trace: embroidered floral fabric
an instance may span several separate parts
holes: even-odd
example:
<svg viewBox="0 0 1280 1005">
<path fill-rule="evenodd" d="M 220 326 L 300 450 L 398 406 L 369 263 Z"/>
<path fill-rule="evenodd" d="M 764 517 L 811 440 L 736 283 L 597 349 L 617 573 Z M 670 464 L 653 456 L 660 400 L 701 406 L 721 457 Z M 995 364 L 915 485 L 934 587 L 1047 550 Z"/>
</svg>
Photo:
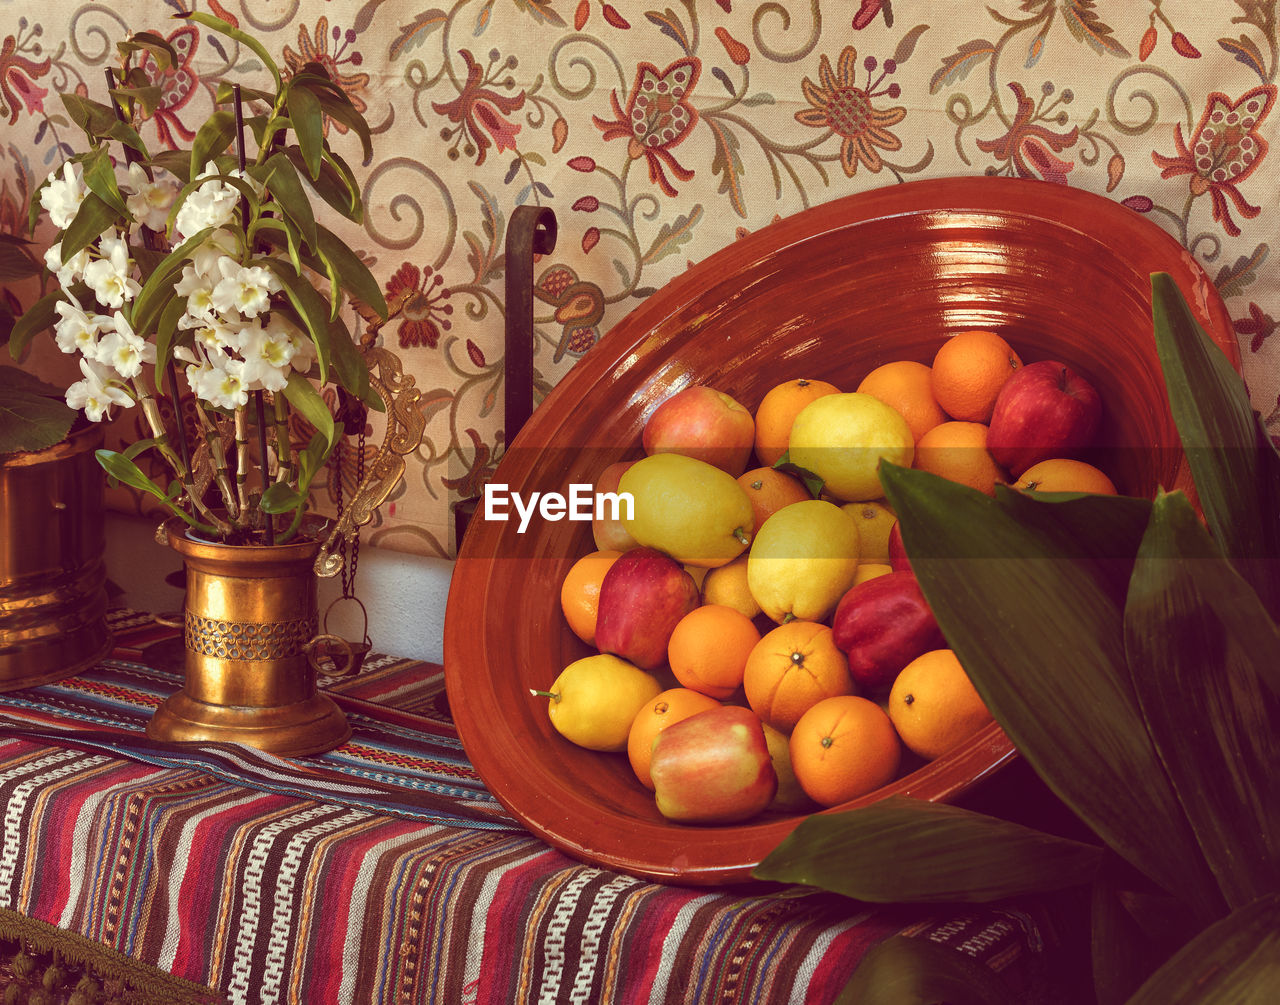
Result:
<svg viewBox="0 0 1280 1005">
<path fill-rule="evenodd" d="M 587 0 L 464 0 L 447 8 L 411 1 L 134 0 L 127 8 L 81 0 L 51 0 L 37 8 L 0 2 L 0 230 L 22 233 L 29 194 L 80 140 L 58 92 L 104 98 L 103 70 L 129 30 L 154 29 L 170 40 L 183 62 L 154 76 L 165 98 L 142 138 L 155 147 L 187 145 L 208 116 L 219 79 L 253 80 L 254 54 L 171 14 L 192 2 L 252 33 L 291 71 L 314 59 L 324 63 L 374 128 L 374 154 L 366 164 L 353 134 L 335 138 L 361 182 L 368 209 L 364 223 L 341 231 L 403 310 L 382 332 L 422 390 L 427 429 L 401 486 L 366 533 L 372 543 L 433 556 L 452 554 L 450 501 L 475 492 L 502 455 L 503 238 L 512 209 L 521 204 L 551 205 L 560 220 L 558 246 L 535 266 L 536 382 L 543 393 L 626 312 L 696 261 L 775 219 L 839 197 L 916 178 L 971 174 L 1034 177 L 1107 195 L 1169 231 L 1213 276 L 1233 317 L 1252 400 L 1274 434 L 1280 435 L 1280 351 L 1275 340 L 1279 264 L 1269 256 L 1280 216 L 1275 159 L 1268 157 L 1280 53 L 1274 0 L 968 0 L 663 3 Z M 75 381 L 81 376 L 46 338 L 30 365 Z M 39 294 L 33 283 L 4 291 L 19 306 Z M 351 487 L 357 458 L 348 450 L 342 478 Z M 119 494 L 118 504 L 143 510 L 144 500 Z"/>
</svg>

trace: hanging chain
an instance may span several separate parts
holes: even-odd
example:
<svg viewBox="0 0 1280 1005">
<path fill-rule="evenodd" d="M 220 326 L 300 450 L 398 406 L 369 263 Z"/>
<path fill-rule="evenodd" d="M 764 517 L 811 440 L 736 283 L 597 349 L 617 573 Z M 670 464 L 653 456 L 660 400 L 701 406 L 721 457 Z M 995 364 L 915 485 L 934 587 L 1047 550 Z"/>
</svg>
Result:
<svg viewBox="0 0 1280 1005">
<path fill-rule="evenodd" d="M 360 486 L 364 482 L 366 453 L 366 426 L 367 410 L 363 404 L 344 390 L 339 390 L 339 406 L 336 418 L 344 423 L 344 429 L 350 429 L 353 422 L 358 430 L 356 446 L 356 471 L 355 484 Z M 347 539 L 343 538 L 337 548 L 338 553 L 342 558 L 341 572 L 342 598 L 354 598 L 354 582 L 359 559 L 360 537 L 357 527 L 348 547 Z M 346 447 L 344 435 L 335 446 L 331 459 L 337 517 L 339 521 L 344 514 L 343 459 Z"/>
</svg>

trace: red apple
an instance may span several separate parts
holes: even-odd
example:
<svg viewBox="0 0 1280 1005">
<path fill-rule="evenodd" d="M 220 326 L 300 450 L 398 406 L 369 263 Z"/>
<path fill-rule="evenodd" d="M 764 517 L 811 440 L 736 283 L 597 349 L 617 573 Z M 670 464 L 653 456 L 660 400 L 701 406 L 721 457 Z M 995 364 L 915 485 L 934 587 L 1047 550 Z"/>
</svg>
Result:
<svg viewBox="0 0 1280 1005">
<path fill-rule="evenodd" d="M 680 391 L 663 401 L 647 420 L 642 432 L 642 443 L 647 454 L 673 452 L 697 458 L 721 468 L 736 478 L 745 471 L 754 449 L 755 431 L 754 420 L 750 412 L 729 395 L 704 385 L 694 385 Z"/>
<path fill-rule="evenodd" d="M 693 577 L 675 560 L 653 548 L 639 547 L 625 553 L 614 561 L 602 579 L 599 597 L 595 641 L 599 651 L 616 655 L 646 670 L 653 670 L 665 664 L 669 639 L 677 623 L 700 603 L 699 590 Z"/>
<path fill-rule="evenodd" d="M 899 671 L 923 652 L 945 647 L 943 636 L 913 573 L 898 571 L 868 580 L 849 589 L 838 603 L 832 622 L 834 643 L 847 655 L 851 677 L 866 692 L 883 692 L 891 686 Z"/>
<path fill-rule="evenodd" d="M 745 820 L 765 809 L 774 798 L 778 782 L 760 719 L 749 708 L 728 705 L 698 713 L 675 723 L 658 734 L 652 745 L 650 768 L 657 806 L 664 817 L 684 823 L 730 823 Z"/>
<path fill-rule="evenodd" d="M 593 516 L 592 525 L 593 537 L 597 550 L 611 550 L 626 552 L 636 547 L 637 543 L 626 528 L 623 519 L 615 519 L 608 515 L 609 507 L 604 507 L 601 511 L 601 515 Z M 602 471 L 595 484 L 594 489 L 596 493 L 616 493 L 623 473 L 635 462 L 633 460 L 616 462 L 609 465 Z"/>
<path fill-rule="evenodd" d="M 996 398 L 988 434 L 987 447 L 992 456 L 1016 478 L 1035 463 L 1049 458 L 1067 456 L 1091 444 L 1101 421 L 1102 401 L 1095 388 L 1082 376 L 1064 364 L 1050 359 L 1024 365 L 1008 378 Z"/>
<path fill-rule="evenodd" d="M 895 520 L 890 530 L 888 540 L 888 555 L 890 567 L 896 572 L 903 571 L 912 572 L 911 564 L 906 552 L 902 537 L 900 522 Z"/>
</svg>

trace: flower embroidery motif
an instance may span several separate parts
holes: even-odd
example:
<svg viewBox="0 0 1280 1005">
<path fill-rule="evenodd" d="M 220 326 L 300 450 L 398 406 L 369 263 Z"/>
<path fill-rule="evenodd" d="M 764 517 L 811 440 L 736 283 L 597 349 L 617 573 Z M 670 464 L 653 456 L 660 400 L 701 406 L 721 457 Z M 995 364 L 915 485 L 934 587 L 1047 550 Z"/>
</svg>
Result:
<svg viewBox="0 0 1280 1005">
<path fill-rule="evenodd" d="M 1228 235 L 1237 236 L 1242 232 L 1231 216 L 1228 200 L 1245 219 L 1252 219 L 1260 213 L 1260 207 L 1247 202 L 1237 186 L 1254 171 L 1265 155 L 1269 145 L 1258 130 L 1276 100 L 1276 85 L 1264 85 L 1249 90 L 1234 103 L 1224 94 L 1215 91 L 1208 96 L 1205 109 L 1189 141 L 1184 142 L 1180 123 L 1175 125 L 1176 156 L 1170 157 L 1153 152 L 1152 156 L 1164 179 L 1189 173 L 1190 192 L 1196 197 L 1209 193 L 1212 201 L 1213 219 L 1222 224 Z"/>
<path fill-rule="evenodd" d="M 0 46 L 0 93 L 9 112 L 9 125 L 15 124 L 19 117 L 21 107 L 25 106 L 28 112 L 43 111 L 43 100 L 49 93 L 47 89 L 35 85 L 35 79 L 45 75 L 50 71 L 51 62 L 49 58 L 39 62 L 17 55 L 17 41 L 14 35 L 8 35 Z"/>
<path fill-rule="evenodd" d="M 451 329 L 452 323 L 447 316 L 453 313 L 453 304 L 447 303 L 452 292 L 443 285 L 445 277 L 428 266 L 421 268 L 407 262 L 400 266 L 388 282 L 386 288 L 388 303 L 403 303 L 402 320 L 397 329 L 398 340 L 401 348 L 421 347 L 436 348 L 442 332 Z"/>
<path fill-rule="evenodd" d="M 547 270 L 535 285 L 533 293 L 537 299 L 554 307 L 554 319 L 562 328 L 562 335 L 552 360 L 557 363 L 565 353 L 579 355 L 587 351 L 599 338 L 599 324 L 603 317 L 605 308 L 603 291 L 596 283 L 581 280 L 573 269 L 564 265 L 557 265 Z"/>
<path fill-rule="evenodd" d="M 183 125 L 178 114 L 196 92 L 199 78 L 192 66 L 192 61 L 199 44 L 199 32 L 194 26 L 184 26 L 172 33 L 167 39 L 178 57 L 178 63 L 161 69 L 149 53 L 142 59 L 140 65 L 151 80 L 161 88 L 161 99 L 153 116 L 161 143 L 171 149 L 176 149 L 178 144 L 174 134 L 184 142 L 193 140 L 197 132 Z"/>
<path fill-rule="evenodd" d="M 896 62 L 886 59 L 881 76 L 864 88 L 856 87 L 857 55 L 854 47 L 847 46 L 842 49 L 833 68 L 830 58 L 825 53 L 820 58 L 817 84 L 809 77 L 802 78 L 801 89 L 810 106 L 795 113 L 795 120 L 805 126 L 830 130 L 841 138 L 840 161 L 846 177 L 853 178 L 860 163 L 873 173 L 878 173 L 884 166 L 879 150 L 898 151 L 902 142 L 889 128 L 905 119 L 906 109 L 900 106 L 884 109 L 876 108 L 872 99 L 885 94 L 892 99 L 900 95 L 900 87 L 896 82 L 881 90 L 876 89 L 886 76 L 896 71 Z M 879 65 L 873 56 L 863 61 L 868 74 L 872 74 Z"/>
<path fill-rule="evenodd" d="M 327 16 L 322 16 L 317 20 L 312 37 L 308 35 L 306 27 L 302 25 L 298 31 L 298 52 L 285 45 L 282 58 L 292 74 L 297 74 L 308 63 L 318 63 L 323 66 L 332 80 L 341 88 L 357 111 L 363 114 L 368 108 L 363 96 L 370 79 L 369 74 L 362 72 L 344 72 L 341 67 L 345 62 L 357 67 L 364 61 L 359 51 L 345 55 L 347 47 L 355 42 L 357 35 L 351 28 L 344 33 L 337 26 L 330 30 Z M 347 133 L 348 126 L 325 115 L 324 128 L 326 136 L 331 123 L 340 133 Z M 330 33 L 335 43 L 343 42 L 333 53 L 329 53 L 329 39 Z"/>
<path fill-rule="evenodd" d="M 1066 185 L 1066 176 L 1074 167 L 1074 162 L 1061 159 L 1055 155 L 1075 144 L 1078 134 L 1077 126 L 1065 132 L 1056 132 L 1035 121 L 1036 104 L 1016 81 L 1009 84 L 1016 97 L 1017 107 L 1013 122 L 1004 136 L 994 140 L 978 140 L 976 144 L 981 151 L 993 154 L 1000 160 L 1010 162 L 1019 177 L 1028 178 L 1040 177 L 1047 181 Z M 1063 91 L 1064 100 L 1069 100 L 1070 91 Z"/>
<path fill-rule="evenodd" d="M 475 154 L 477 166 L 484 164 L 491 141 L 498 152 L 516 148 L 516 136 L 522 127 L 503 117 L 522 109 L 526 97 L 523 91 L 505 97 L 486 85 L 485 72 L 470 51 L 462 49 L 459 54 L 467 68 L 467 79 L 457 99 L 446 103 L 432 103 L 432 108 L 438 113 L 446 116 L 459 127 L 456 131 L 459 139 L 466 139 L 468 143 L 467 156 Z M 444 130 L 441 137 L 448 139 L 455 131 Z M 452 160 L 457 158 L 456 147 L 447 153 Z M 496 61 L 498 53 L 495 49 L 490 56 Z M 509 58 L 504 66 L 514 65 Z"/>
<path fill-rule="evenodd" d="M 701 65 L 697 58 L 687 57 L 673 62 L 663 71 L 647 61 L 639 64 L 626 106 L 620 105 L 616 90 L 609 96 L 615 118 L 608 120 L 593 115 L 592 121 L 602 132 L 603 140 L 625 138 L 628 142 L 628 156 L 634 160 L 646 158 L 650 180 L 668 196 L 676 196 L 678 192 L 666 176 L 667 169 L 681 181 L 690 181 L 695 173 L 681 166 L 670 151 L 690 133 L 698 120 L 698 112 L 688 101 L 699 77 Z"/>
</svg>

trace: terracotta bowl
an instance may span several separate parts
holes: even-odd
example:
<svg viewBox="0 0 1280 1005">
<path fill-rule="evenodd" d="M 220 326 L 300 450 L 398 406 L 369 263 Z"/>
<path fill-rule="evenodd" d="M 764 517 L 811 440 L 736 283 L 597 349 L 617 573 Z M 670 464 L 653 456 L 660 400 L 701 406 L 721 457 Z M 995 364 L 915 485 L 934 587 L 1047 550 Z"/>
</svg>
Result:
<svg viewBox="0 0 1280 1005">
<path fill-rule="evenodd" d="M 767 390 L 788 377 L 821 377 L 851 391 L 870 368 L 897 358 L 929 362 L 945 334 L 977 326 L 999 330 L 1027 360 L 1056 357 L 1092 378 L 1108 408 L 1101 439 L 1116 462 L 1110 469 L 1122 493 L 1148 495 L 1159 485 L 1188 487 L 1188 480 L 1150 333 L 1150 272 L 1173 275 L 1207 331 L 1238 366 L 1238 352 L 1228 314 L 1209 279 L 1180 245 L 1147 219 L 1105 198 L 1047 183 L 977 177 L 905 183 L 825 204 L 756 231 L 694 266 L 623 319 L 547 396 L 500 462 L 494 480 L 524 494 L 591 483 L 609 462 L 640 455 L 641 429 L 657 403 L 689 383 L 710 383 L 753 409 Z M 665 821 L 631 773 L 625 756 L 591 753 L 562 740 L 550 725 L 544 700 L 530 698 L 529 688 L 546 688 L 565 665 L 590 652 L 567 628 L 557 603 L 561 579 L 575 559 L 594 549 L 589 522 L 533 520 L 523 534 L 515 521 L 484 520 L 482 513 L 472 522 L 456 564 L 447 608 L 444 647 L 448 696 L 466 750 L 491 791 L 530 831 L 582 861 L 659 881 L 704 885 L 738 883 L 802 818 L 778 815 L 735 826 L 682 826 Z M 961 747 L 848 806 L 899 793 L 930 800 L 951 801 L 1013 757 L 1011 743 L 994 724 Z"/>
</svg>

